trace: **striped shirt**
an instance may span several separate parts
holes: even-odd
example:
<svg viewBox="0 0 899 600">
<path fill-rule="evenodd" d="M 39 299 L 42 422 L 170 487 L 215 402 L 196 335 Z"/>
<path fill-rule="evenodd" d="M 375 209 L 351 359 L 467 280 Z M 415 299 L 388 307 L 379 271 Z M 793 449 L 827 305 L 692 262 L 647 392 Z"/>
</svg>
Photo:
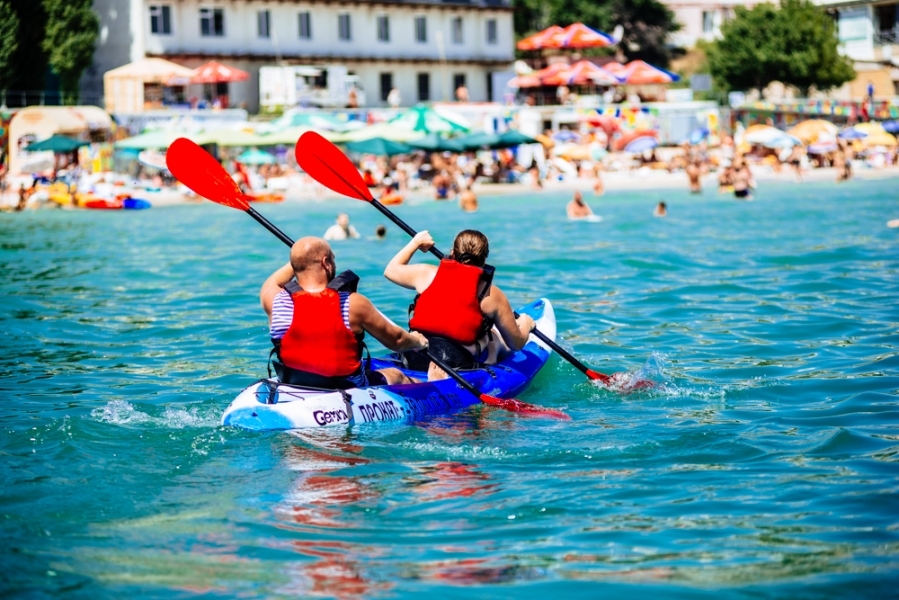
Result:
<svg viewBox="0 0 899 600">
<path fill-rule="evenodd" d="M 281 290 L 274 298 L 272 306 L 272 312 L 270 330 L 270 337 L 273 339 L 282 339 L 292 323 L 294 307 L 292 298 L 290 294 L 287 290 Z M 344 324 L 347 328 L 351 330 L 349 315 L 349 300 L 350 292 L 344 292 L 339 292 L 341 312 Z"/>
</svg>

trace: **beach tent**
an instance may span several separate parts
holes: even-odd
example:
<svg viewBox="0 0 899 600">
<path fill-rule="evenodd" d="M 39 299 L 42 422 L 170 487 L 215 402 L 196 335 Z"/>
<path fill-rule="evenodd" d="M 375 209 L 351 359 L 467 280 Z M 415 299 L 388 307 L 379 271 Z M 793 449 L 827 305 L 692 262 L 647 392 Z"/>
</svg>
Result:
<svg viewBox="0 0 899 600">
<path fill-rule="evenodd" d="M 81 141 L 68 137 L 60 135 L 54 135 L 44 140 L 37 142 L 31 144 L 25 148 L 26 151 L 31 152 L 50 151 L 56 154 L 70 153 L 84 146 L 89 145 L 89 142 Z"/>
<path fill-rule="evenodd" d="M 431 133 L 420 139 L 408 142 L 408 145 L 414 148 L 434 152 L 463 152 L 467 149 L 458 141 L 453 139 L 448 139 L 443 137 L 437 133 Z"/>
<path fill-rule="evenodd" d="M 22 149 L 29 140 L 47 138 L 55 134 L 77 136 L 90 134 L 92 139 L 107 138 L 111 133 L 114 124 L 108 113 L 96 106 L 31 106 L 18 110 L 9 122 L 8 158 L 9 172 L 14 174 L 19 173 L 20 161 L 25 158 L 22 154 Z"/>
<path fill-rule="evenodd" d="M 250 76 L 248 72 L 222 64 L 216 61 L 212 60 L 195 69 L 189 83 L 198 84 L 208 84 L 234 82 L 238 82 L 248 80 Z"/>
<path fill-rule="evenodd" d="M 274 164 L 276 162 L 276 158 L 271 154 L 255 148 L 253 148 L 240 154 L 235 160 L 241 164 L 252 165 Z"/>
<path fill-rule="evenodd" d="M 564 29 L 556 24 L 550 27 L 521 40 L 516 45 L 518 50 L 526 51 L 539 50 L 545 47 L 545 44 L 555 35 L 563 33 Z"/>
<path fill-rule="evenodd" d="M 421 132 L 426 134 L 433 133 L 452 133 L 456 132 L 463 133 L 469 131 L 469 126 L 461 116 L 449 115 L 445 112 L 440 112 L 424 104 L 419 104 L 403 112 L 388 122 L 393 125 L 407 130 Z"/>
<path fill-rule="evenodd" d="M 116 113 L 131 113 L 145 111 L 145 86 L 160 86 L 185 85 L 193 78 L 194 70 L 160 58 L 145 58 L 106 72 L 104 76 L 104 94 L 107 112 Z"/>
<path fill-rule="evenodd" d="M 816 142 L 821 138 L 829 139 L 835 138 L 838 132 L 838 128 L 832 123 L 828 121 L 820 119 L 810 119 L 801 122 L 789 129 L 787 133 L 799 139 L 806 144 L 810 144 Z"/>
<path fill-rule="evenodd" d="M 626 64 L 621 74 L 615 73 L 622 83 L 633 85 L 656 84 L 666 84 L 679 81 L 680 77 L 674 73 L 649 64 L 641 60 L 635 60 Z"/>
<path fill-rule="evenodd" d="M 389 123 L 382 122 L 360 129 L 340 134 L 334 135 L 330 137 L 331 141 L 336 142 L 344 142 L 361 141 L 374 138 L 379 137 L 393 141 L 404 142 L 422 138 L 425 134 L 422 132 L 412 130 Z"/>
<path fill-rule="evenodd" d="M 366 140 L 346 143 L 345 146 L 350 151 L 362 154 L 371 154 L 379 156 L 392 156 L 400 154 L 406 154 L 415 151 L 416 149 L 402 142 L 398 142 L 378 137 Z"/>
<path fill-rule="evenodd" d="M 543 43 L 543 48 L 576 49 L 606 47 L 614 45 L 617 43 L 613 37 L 603 32 L 597 31 L 581 23 L 575 23 L 550 36 Z"/>
</svg>

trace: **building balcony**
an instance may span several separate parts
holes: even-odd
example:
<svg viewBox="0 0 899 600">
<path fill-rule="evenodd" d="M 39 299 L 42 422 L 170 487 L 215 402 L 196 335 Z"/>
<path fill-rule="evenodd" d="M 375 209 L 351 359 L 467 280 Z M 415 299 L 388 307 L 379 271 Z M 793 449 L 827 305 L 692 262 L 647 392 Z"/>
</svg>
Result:
<svg viewBox="0 0 899 600">
<path fill-rule="evenodd" d="M 899 44 L 899 26 L 889 29 L 881 30 L 874 32 L 873 40 L 875 45 Z"/>
</svg>

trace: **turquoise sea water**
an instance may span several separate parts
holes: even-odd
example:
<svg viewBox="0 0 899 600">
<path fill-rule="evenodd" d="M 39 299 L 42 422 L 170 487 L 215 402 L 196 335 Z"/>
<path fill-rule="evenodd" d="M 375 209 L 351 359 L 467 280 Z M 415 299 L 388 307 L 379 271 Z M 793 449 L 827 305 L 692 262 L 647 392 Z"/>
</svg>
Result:
<svg viewBox="0 0 899 600">
<path fill-rule="evenodd" d="M 697 198 L 680 191 L 612 193 L 591 202 L 602 223 L 567 222 L 563 194 L 488 199 L 476 215 L 464 215 L 453 205 L 430 202 L 398 210 L 414 228 L 429 227 L 444 250 L 458 229 L 475 226 L 489 234 L 498 283 L 517 304 L 546 295 L 556 307 L 560 339 L 600 372 L 645 369 L 665 382 L 655 391 L 624 396 L 596 387 L 555 356 L 522 399 L 568 410 L 572 423 L 527 419 L 483 406 L 416 426 L 359 426 L 302 433 L 248 433 L 218 426 L 221 411 L 239 390 L 264 374 L 269 344 L 257 292 L 267 274 L 286 260 L 286 248 L 243 213 L 208 204 L 134 213 L 48 212 L 0 216 L 0 475 L 0 595 L 7 597 L 385 597 L 638 597 L 889 597 L 899 581 L 899 306 L 899 232 L 884 225 L 899 214 L 895 180 L 843 184 L 766 185 L 753 203 L 739 203 L 709 191 Z M 389 316 L 402 323 L 410 295 L 388 286 L 380 271 L 406 238 L 392 227 L 387 240 L 335 243 L 339 268 L 354 268 L 363 278 L 362 289 Z M 385 219 L 362 203 L 348 201 L 259 207 L 293 237 L 324 232 L 338 210 L 346 210 L 366 237 Z M 651 218 L 657 200 L 669 202 L 670 218 Z"/>
</svg>

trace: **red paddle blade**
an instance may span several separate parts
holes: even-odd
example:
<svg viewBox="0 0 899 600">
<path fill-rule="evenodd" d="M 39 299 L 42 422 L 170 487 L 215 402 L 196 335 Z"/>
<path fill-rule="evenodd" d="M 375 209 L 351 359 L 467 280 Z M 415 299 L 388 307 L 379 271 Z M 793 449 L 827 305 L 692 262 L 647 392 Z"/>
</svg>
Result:
<svg viewBox="0 0 899 600">
<path fill-rule="evenodd" d="M 509 411 L 524 414 L 530 416 L 544 416 L 568 421 L 572 418 L 564 412 L 554 409 L 550 409 L 536 405 L 525 403 L 516 399 L 503 399 L 490 396 L 486 394 L 480 394 L 479 399 L 486 404 L 499 407 Z"/>
<path fill-rule="evenodd" d="M 608 375 L 596 372 L 591 369 L 587 369 L 586 374 L 591 380 L 597 380 L 601 383 L 607 385 L 610 383 L 611 379 Z"/>
<path fill-rule="evenodd" d="M 315 180 L 333 191 L 342 195 L 366 201 L 373 201 L 372 196 L 355 166 L 335 145 L 317 133 L 310 131 L 299 137 L 295 149 L 295 155 L 298 165 Z"/>
<path fill-rule="evenodd" d="M 178 138 L 170 146 L 166 154 L 166 165 L 176 179 L 200 196 L 222 205 L 248 211 L 249 205 L 238 185 L 216 159 L 191 140 L 184 138 Z"/>
</svg>

